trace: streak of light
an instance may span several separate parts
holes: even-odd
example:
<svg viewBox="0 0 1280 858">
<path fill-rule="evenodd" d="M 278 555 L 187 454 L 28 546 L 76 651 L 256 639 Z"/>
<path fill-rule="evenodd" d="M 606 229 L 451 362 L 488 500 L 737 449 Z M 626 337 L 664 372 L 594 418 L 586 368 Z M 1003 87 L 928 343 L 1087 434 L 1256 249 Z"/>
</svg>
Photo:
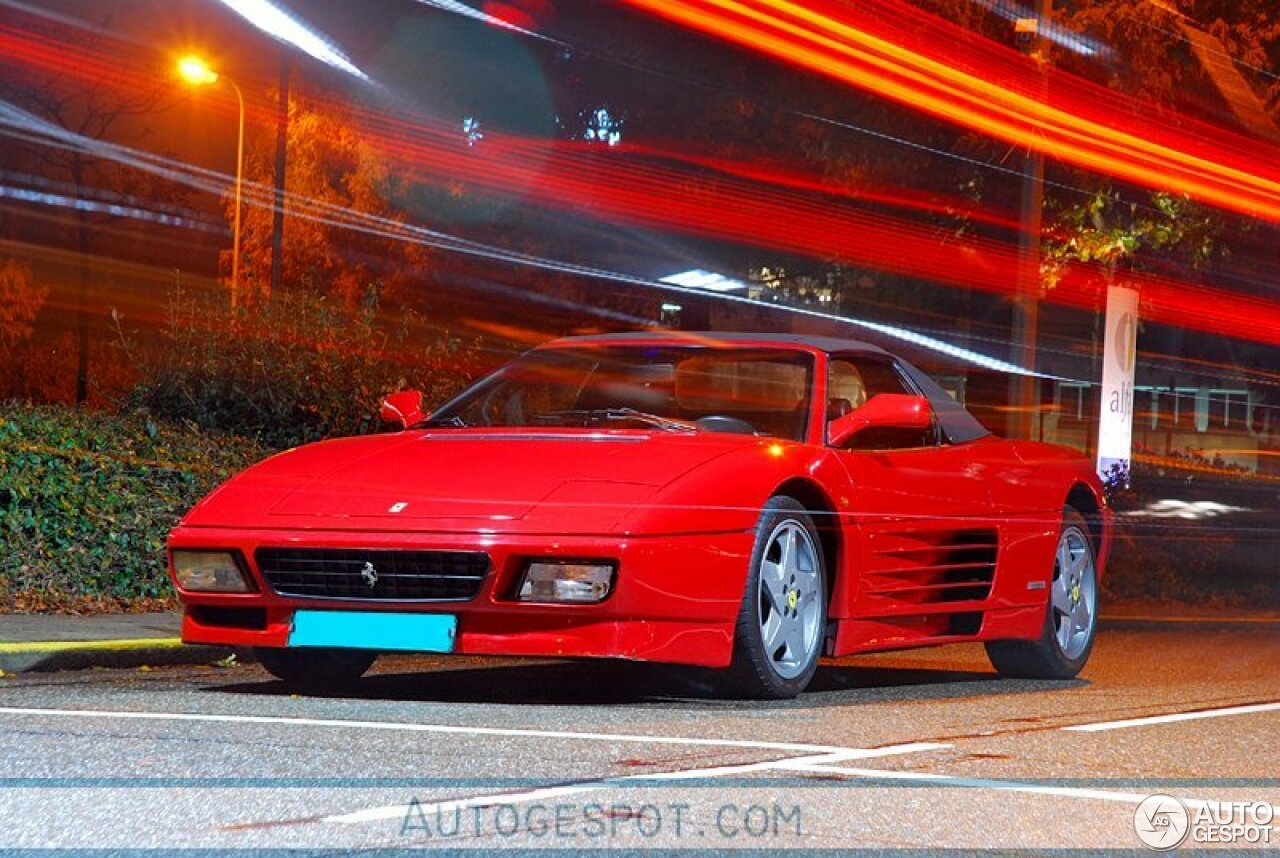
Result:
<svg viewBox="0 0 1280 858">
<path fill-rule="evenodd" d="M 71 15 L 58 12 L 18 0 L 0 0 L 0 6 L 4 6 L 30 16 L 37 17 L 59 24 L 110 38 L 114 40 L 121 40 L 122 36 L 108 27 Z M 145 46 L 146 43 L 138 39 L 129 39 L 134 45 Z"/>
<path fill-rule="evenodd" d="M 466 318 L 459 321 L 465 326 L 504 340 L 529 346 L 539 345 L 552 338 L 552 334 L 541 330 L 527 328 L 470 318 Z"/>
<path fill-rule="evenodd" d="M 491 135 L 484 158 L 473 158 L 428 127 L 385 120 L 371 123 L 369 132 L 379 147 L 428 180 L 460 181 L 502 195 L 517 187 L 547 206 L 585 210 L 620 221 L 654 228 L 672 228 L 714 238 L 867 265 L 886 271 L 1002 294 L 1011 294 L 1019 259 L 1016 249 L 1002 242 L 974 238 L 941 240 L 932 228 L 839 205 L 815 205 L 811 200 L 742 182 L 691 182 L 688 174 L 649 164 L 596 156 L 579 148 L 534 143 L 496 134 Z M 1135 272 L 1130 279 L 1143 293 L 1143 317 L 1154 322 L 1280 345 L 1280 309 L 1272 302 Z M 1095 308 L 1105 285 L 1102 274 L 1091 265 L 1069 266 L 1048 300 L 1087 309 Z"/>
<path fill-rule="evenodd" d="M 1134 453 L 1133 461 L 1152 466 L 1162 467 L 1176 471 L 1186 471 L 1231 477 L 1237 479 L 1246 479 L 1251 481 L 1280 483 L 1280 475 L 1265 474 L 1258 472 L 1245 472 L 1229 468 L 1213 466 L 1209 463 L 1204 463 L 1185 457 L 1172 456 L 1144 453 Z"/>
<path fill-rule="evenodd" d="M 1109 58 L 1113 52 L 1110 48 L 1090 38 L 1081 35 L 1053 21 L 1039 21 L 1039 35 L 1053 43 L 1084 56 Z M 1005 19 L 1011 21 L 1038 17 L 1035 11 L 1021 4 L 1011 3 L 1006 0 L 973 0 L 976 4 Z"/>
<path fill-rule="evenodd" d="M 804 111 L 789 104 L 754 97 L 753 101 L 762 108 L 776 113 L 819 122 L 883 140 L 890 143 L 927 152 L 939 158 L 969 164 L 984 170 L 1011 176 L 1024 176 L 1022 171 L 997 162 L 964 155 L 945 148 Z M 552 42 L 572 49 L 575 54 L 624 69 L 631 73 L 639 73 L 663 79 L 681 87 L 693 86 L 707 92 L 710 98 L 738 97 L 741 93 L 736 88 L 719 85 L 702 78 L 678 74 L 671 66 L 653 66 L 594 51 L 590 45 L 572 44 L 552 38 Z M 1046 179 L 1045 185 L 1086 197 L 1092 197 L 1095 190 Z M 1158 212 L 1152 207 L 1138 203 L 1137 209 Z M 635 141 L 628 141 L 628 149 L 636 151 Z M 537 38 L 551 38 L 544 33 L 532 33 Z M 1100 45 L 1100 51 L 1110 50 Z M 686 147 L 689 141 L 682 141 Z"/>
<path fill-rule="evenodd" d="M 373 142 L 415 170 L 449 180 L 465 179 L 500 195 L 525 186 L 549 205 L 566 208 L 590 208 L 629 223 L 681 230 L 739 242 L 853 262 L 949 284 L 1009 294 L 1018 260 L 1010 246 L 978 240 L 939 242 L 936 234 L 918 225 L 845 208 L 817 207 L 812 201 L 783 193 L 787 189 L 774 190 L 757 186 L 768 177 L 756 171 L 757 181 L 717 182 L 715 188 L 695 187 L 673 206 L 669 189 L 689 182 L 687 172 L 615 158 L 607 161 L 585 155 L 577 148 L 491 136 L 480 159 L 458 151 L 455 132 L 376 116 L 367 118 Z M 1135 284 L 1144 288 L 1144 317 L 1161 323 L 1265 342 L 1280 342 L 1280 313 L 1265 301 L 1148 277 Z M 1101 277 L 1086 266 L 1071 268 L 1049 300 L 1089 309 L 1097 305 Z M 546 161 L 552 169 L 542 176 L 538 167 Z"/>
<path fill-rule="evenodd" d="M 1246 455 L 1262 457 L 1280 458 L 1280 450 L 1250 449 L 1252 448 L 1215 448 L 1213 452 L 1223 456 L 1236 455 Z"/>
<path fill-rule="evenodd" d="M 224 221 L 213 217 L 205 212 L 188 207 L 140 197 L 85 185 L 78 187 L 73 182 L 56 180 L 44 176 L 7 170 L 0 170 L 0 182 L 9 182 L 17 186 L 25 186 L 25 189 L 72 196 L 86 197 L 105 204 L 117 203 L 126 206 L 136 207 L 186 220 L 198 221 L 207 226 L 214 226 L 223 233 L 229 232 Z"/>
<path fill-rule="evenodd" d="M 977 208 L 975 201 L 969 199 L 953 198 L 937 193 L 914 192 L 908 189 L 876 190 L 852 187 L 847 184 L 760 164 L 690 154 L 670 148 L 659 148 L 628 143 L 627 150 L 628 157 L 642 156 L 680 164 L 767 186 L 837 198 L 851 202 L 881 204 L 895 208 L 932 215 L 960 217 L 994 227 L 1013 230 L 1021 230 L 1021 224 L 1012 214 L 1002 215 Z M 811 116 L 814 120 L 823 121 L 821 117 Z"/>
<path fill-rule="evenodd" d="M 175 227 L 219 234 L 227 233 L 225 226 L 201 219 L 187 218 L 167 213 L 125 204 L 102 202 L 84 198 L 4 185 L 0 185 L 0 199 L 11 199 L 23 202 L 56 207 L 65 207 L 76 211 L 128 218 Z"/>
<path fill-rule="evenodd" d="M 564 43 L 545 35 L 529 29 L 524 28 L 504 19 L 473 8 L 457 0 L 416 0 L 418 3 L 447 12 L 480 21 L 489 25 L 558 45 L 566 46 Z"/>
<path fill-rule="evenodd" d="M 267 0 L 219 0 L 223 4 L 260 30 L 277 39 L 292 45 L 315 59 L 365 81 L 369 80 L 368 76 L 351 62 L 329 39 L 310 29 L 305 23 Z"/>
<path fill-rule="evenodd" d="M 1103 110 L 1117 100 L 1099 86 L 1096 100 L 1089 100 L 1089 84 L 1052 75 L 1051 93 L 1067 88 L 1067 94 L 1043 101 L 1033 95 L 1041 75 L 1029 62 L 1016 63 L 1013 51 L 990 46 L 982 57 L 952 57 L 954 44 L 928 44 L 923 52 L 906 47 L 910 37 L 893 30 L 877 35 L 877 10 L 900 11 L 903 5 L 870 2 L 858 5 L 772 0 L 626 0 L 634 6 L 952 122 L 1071 163 L 1156 188 L 1184 193 L 1220 207 L 1280 222 L 1280 187 L 1272 151 L 1245 160 L 1234 156 L 1233 150 L 1257 147 L 1257 143 L 1193 121 L 1140 125 L 1133 116 Z M 960 44 L 970 47 L 973 34 L 954 26 Z M 1015 75 L 1011 86 L 992 83 L 1010 74 Z M 1175 126 L 1193 125 L 1199 140 Z M 919 20 L 934 19 L 916 11 Z M 930 32 L 943 30 L 941 21 Z"/>
<path fill-rule="evenodd" d="M 460 149 L 453 125 L 427 119 L 413 122 L 377 114 L 362 115 L 370 141 L 429 182 L 465 182 L 502 197 L 521 187 L 548 206 L 608 215 L 621 222 L 666 229 L 855 263 L 940 283 L 1004 294 L 1011 293 L 1018 259 L 1012 247 L 999 242 L 947 237 L 921 225 L 844 207 L 815 205 L 813 200 L 787 191 L 805 180 L 761 168 L 741 167 L 742 180 L 719 180 L 710 186 L 678 168 L 621 157 L 597 158 L 574 145 L 525 140 L 492 133 L 482 149 Z M 1280 345 L 1280 313 L 1272 302 L 1148 275 L 1134 274 L 1132 284 L 1143 290 L 1143 316 L 1152 322 Z M 1068 269 L 1048 300 L 1085 309 L 1095 309 L 1104 284 L 1095 267 L 1077 265 Z M 680 199 L 672 201 L 672 187 L 681 188 Z M 684 164 L 678 155 L 667 159 Z"/>
<path fill-rule="evenodd" d="M 432 137 L 429 129 L 384 121 L 375 131 L 377 142 L 411 164 L 434 171 L 436 176 L 464 177 L 501 194 L 513 187 L 530 186 L 545 202 L 570 208 L 594 207 L 627 221 L 712 235 L 717 237 L 856 262 L 945 283 L 1005 293 L 1010 292 L 1011 250 L 1003 245 L 970 240 L 941 246 L 932 233 L 916 225 L 848 210 L 825 211 L 806 201 L 747 184 L 720 183 L 714 191 L 687 195 L 680 206 L 668 205 L 669 188 L 689 178 L 669 169 L 579 157 L 577 150 L 510 140 L 500 149 L 494 140 L 487 141 L 488 158 L 461 160 L 447 141 Z M 1280 336 L 1275 309 L 1260 301 L 1148 278 L 1144 285 L 1144 316 L 1154 321 L 1269 342 Z M 1050 299 L 1085 308 L 1095 307 L 1100 286 L 1096 275 L 1085 266 L 1071 270 Z M 548 157 L 557 158 L 554 171 L 540 177 L 536 165 Z M 398 221 L 387 220 L 390 229 L 404 229 Z M 328 214 L 338 218 L 347 217 L 343 209 Z M 221 188 L 205 185 L 205 189 L 220 194 Z"/>
<path fill-rule="evenodd" d="M 1261 386 L 1280 386 L 1280 372 L 1257 366 L 1247 367 L 1239 364 L 1207 359 L 1185 354 L 1166 354 L 1145 349 L 1138 350 L 1138 357 L 1144 365 L 1155 367 L 1162 364 L 1175 366 L 1202 367 L 1206 374 L 1223 381 L 1234 380 Z M 1162 396 L 1168 388 L 1162 388 Z"/>
<path fill-rule="evenodd" d="M 369 215 L 288 192 L 286 204 L 292 216 L 369 234 L 492 260 L 653 289 L 665 289 L 706 296 L 706 291 L 658 283 L 643 277 L 508 250 L 388 218 Z M 212 193 L 221 193 L 230 178 L 214 171 L 114 143 L 88 138 L 61 128 L 7 102 L 0 102 L 0 127 L 8 126 L 27 131 L 47 144 L 87 152 L 162 176 L 169 180 Z M 852 325 L 931 350 L 977 366 L 1001 372 L 1057 378 L 905 328 L 801 308 L 784 307 L 739 296 L 726 295 L 721 298 L 802 316 Z M 247 204 L 270 208 L 275 204 L 274 187 L 252 182 L 245 184 Z"/>
<path fill-rule="evenodd" d="M 721 274 L 700 269 L 694 269 L 661 277 L 659 282 L 714 292 L 726 292 L 745 291 L 749 287 L 746 283 L 728 278 Z"/>
</svg>

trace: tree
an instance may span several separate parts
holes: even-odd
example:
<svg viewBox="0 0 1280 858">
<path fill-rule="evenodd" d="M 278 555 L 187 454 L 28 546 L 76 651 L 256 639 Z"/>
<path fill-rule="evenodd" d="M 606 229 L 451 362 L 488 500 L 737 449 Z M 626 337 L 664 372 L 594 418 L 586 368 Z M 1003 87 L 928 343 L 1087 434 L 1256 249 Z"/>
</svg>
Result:
<svg viewBox="0 0 1280 858">
<path fill-rule="evenodd" d="M 1044 285 L 1051 289 L 1064 268 L 1072 262 L 1097 266 L 1108 283 L 1114 281 L 1118 273 L 1129 270 L 1199 269 L 1226 251 L 1217 240 L 1222 228 L 1222 219 L 1211 210 L 1185 197 L 1161 191 L 1148 194 L 1126 195 L 1105 183 L 1088 199 L 1066 205 L 1055 201 L 1055 216 L 1045 238 L 1042 268 Z"/>
<path fill-rule="evenodd" d="M 349 307 L 404 294 L 408 286 L 426 277 L 430 255 L 425 247 L 395 236 L 397 224 L 405 223 L 405 212 L 415 210 L 416 188 L 392 168 L 387 158 L 368 142 L 350 114 L 329 97 L 296 95 L 289 97 L 288 164 L 280 281 L 285 287 L 336 298 Z M 270 282 L 273 208 L 247 202 L 242 218 L 241 284 L 249 302 L 266 299 Z M 268 187 L 274 182 L 275 142 L 267 137 L 250 142 L 245 161 L 244 181 Z M 234 219 L 233 201 L 227 201 L 228 220 Z M 351 228 L 354 221 L 367 229 Z"/>
<path fill-rule="evenodd" d="M 126 197 L 171 201 L 181 196 L 175 187 L 151 175 L 94 152 L 93 142 L 136 143 L 149 132 L 138 120 L 155 112 L 164 102 L 163 90 L 153 86 L 125 86 L 85 79 L 56 68 L 20 67 L 6 73 L 0 91 L 5 100 L 73 135 L 76 142 L 88 145 L 62 147 L 22 140 L 7 140 L 5 146 L 12 161 L 44 178 L 69 184 L 76 201 L 98 198 L 118 199 Z M 75 402 L 84 403 L 88 396 L 91 317 L 95 314 L 89 256 L 98 227 L 117 218 L 78 205 L 68 224 L 80 259 L 76 301 L 77 360 Z M 46 21 L 42 35 L 55 44 L 64 58 L 100 53 L 109 21 L 104 19 L 94 31 Z"/>
<path fill-rule="evenodd" d="M 28 339 L 33 331 L 33 323 L 48 295 L 48 288 L 33 281 L 30 268 L 11 258 L 0 265 L 0 361 L 7 364 L 15 348 Z"/>
<path fill-rule="evenodd" d="M 1280 118 L 1280 85 L 1274 76 L 1257 73 L 1280 57 L 1280 23 L 1271 4 L 1260 0 L 1226 3 L 1211 0 L 1083 0 L 1060 12 L 1060 22 L 1070 30 L 1087 34 L 1105 46 L 1118 61 L 1104 64 L 1059 50 L 1054 59 L 1072 73 L 1097 79 L 1145 102 L 1153 113 L 1204 115 L 1207 103 L 1221 98 L 1182 28 L 1194 26 L 1216 37 L 1273 118 Z M 1049 288 L 1066 262 L 1096 264 L 1107 281 L 1127 270 L 1157 270 L 1166 273 L 1199 271 L 1232 255 L 1234 267 L 1249 269 L 1248 250 L 1263 250 L 1274 237 L 1275 227 L 1257 225 L 1171 193 L 1138 191 L 1117 186 L 1109 177 L 1070 169 L 1063 172 L 1064 183 L 1086 191 L 1072 196 L 1051 188 L 1047 198 L 1045 274 Z M 1226 123 L 1233 120 L 1220 101 L 1212 106 Z M 1253 255 L 1270 259 L 1270 252 Z"/>
</svg>

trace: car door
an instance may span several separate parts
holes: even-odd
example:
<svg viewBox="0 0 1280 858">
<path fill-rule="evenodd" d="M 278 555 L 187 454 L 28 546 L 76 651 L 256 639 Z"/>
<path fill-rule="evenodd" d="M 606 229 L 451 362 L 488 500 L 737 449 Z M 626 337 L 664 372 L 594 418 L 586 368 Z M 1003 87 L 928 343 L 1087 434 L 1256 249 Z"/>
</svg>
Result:
<svg viewBox="0 0 1280 858">
<path fill-rule="evenodd" d="M 847 616 L 864 618 L 923 614 L 942 609 L 949 612 L 988 598 L 994 578 L 998 533 L 992 521 L 992 499 L 986 481 L 991 477 L 977 448 L 990 442 L 981 438 L 954 444 L 940 426 L 936 415 L 927 431 L 872 427 L 855 435 L 844 448 L 835 451 L 851 482 L 850 508 L 858 536 L 858 582 L 846 604 Z M 880 393 L 925 395 L 911 373 L 888 356 L 856 353 L 833 355 L 828 364 L 828 422 Z M 938 634 L 969 632 L 945 619 Z"/>
</svg>

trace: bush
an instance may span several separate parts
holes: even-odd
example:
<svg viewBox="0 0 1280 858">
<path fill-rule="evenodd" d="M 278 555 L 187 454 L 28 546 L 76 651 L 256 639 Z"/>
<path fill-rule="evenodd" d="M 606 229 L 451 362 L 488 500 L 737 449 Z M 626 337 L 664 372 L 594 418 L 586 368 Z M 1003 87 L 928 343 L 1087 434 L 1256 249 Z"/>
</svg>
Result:
<svg viewBox="0 0 1280 858">
<path fill-rule="evenodd" d="M 429 403 L 439 403 L 457 391 L 479 372 L 478 349 L 429 326 L 413 312 L 398 313 L 393 321 L 379 319 L 375 301 L 353 310 L 307 295 L 284 293 L 267 306 L 231 312 L 220 300 L 175 296 L 161 343 L 139 359 L 140 378 L 129 403 L 163 419 L 189 420 L 206 429 L 254 437 L 269 446 L 283 448 L 324 438 L 377 431 L 379 402 L 387 394 L 410 386 L 422 390 Z"/>
<path fill-rule="evenodd" d="M 190 424 L 166 424 L 138 416 L 116 416 L 57 406 L 37 407 L 0 403 L 0 596 L 8 605 L 57 605 L 79 596 L 118 602 L 142 599 L 171 599 L 163 545 L 168 532 L 191 505 L 229 475 L 270 453 L 256 442 L 202 431 Z"/>
</svg>

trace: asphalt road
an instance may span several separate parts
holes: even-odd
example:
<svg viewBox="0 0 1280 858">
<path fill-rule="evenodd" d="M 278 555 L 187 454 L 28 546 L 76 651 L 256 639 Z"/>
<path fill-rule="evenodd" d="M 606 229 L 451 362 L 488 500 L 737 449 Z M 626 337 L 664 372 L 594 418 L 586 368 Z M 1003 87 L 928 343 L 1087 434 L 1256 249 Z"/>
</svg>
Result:
<svg viewBox="0 0 1280 858">
<path fill-rule="evenodd" d="M 1000 848 L 1139 849 L 1134 809 L 1150 793 L 1167 793 L 1185 801 L 1193 839 L 1234 830 L 1260 841 L 1280 824 L 1258 825 L 1280 806 L 1280 632 L 1275 624 L 1232 628 L 1183 626 L 1103 631 L 1086 674 L 1078 681 L 1047 683 L 996 679 L 976 645 L 863 657 L 825 664 L 810 691 L 794 702 L 767 703 L 715 700 L 659 671 L 616 664 L 399 657 L 384 659 L 366 679 L 322 697 L 291 695 L 254 665 L 29 674 L 0 681 L 0 850 L 39 847 L 71 849 L 485 849 L 756 850 Z M 1209 812 L 1254 825 L 1207 827 L 1194 819 Z"/>
</svg>

